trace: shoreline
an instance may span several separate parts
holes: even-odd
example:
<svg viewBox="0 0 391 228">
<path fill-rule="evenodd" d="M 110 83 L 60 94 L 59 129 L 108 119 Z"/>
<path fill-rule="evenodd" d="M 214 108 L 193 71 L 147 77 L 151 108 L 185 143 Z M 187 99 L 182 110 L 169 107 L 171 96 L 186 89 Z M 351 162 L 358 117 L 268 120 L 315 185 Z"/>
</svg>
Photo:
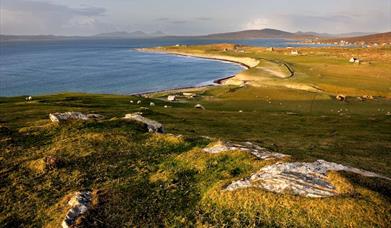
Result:
<svg viewBox="0 0 391 228">
<path fill-rule="evenodd" d="M 243 61 L 236 61 L 231 59 L 225 58 L 222 56 L 216 57 L 204 55 L 191 54 L 166 51 L 161 50 L 157 50 L 154 48 L 137 48 L 136 51 L 150 53 L 162 54 L 173 55 L 177 56 L 204 59 L 223 62 L 238 65 L 246 70 L 250 69 L 254 66 Z M 159 93 L 167 93 L 180 92 L 184 90 L 200 89 L 217 86 L 223 85 L 224 81 L 233 78 L 244 71 L 237 73 L 237 74 L 213 80 L 213 84 L 207 85 L 178 87 L 179 88 L 166 89 L 155 91 L 150 91 L 138 93 L 132 93 L 128 95 L 142 96 Z M 252 59 L 252 61 L 259 62 L 258 60 Z"/>
</svg>

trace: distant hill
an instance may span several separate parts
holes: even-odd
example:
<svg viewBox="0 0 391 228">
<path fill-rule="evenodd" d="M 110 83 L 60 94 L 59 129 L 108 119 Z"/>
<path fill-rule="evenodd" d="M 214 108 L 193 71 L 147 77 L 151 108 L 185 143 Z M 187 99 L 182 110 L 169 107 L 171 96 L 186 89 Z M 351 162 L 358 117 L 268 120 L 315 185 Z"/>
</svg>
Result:
<svg viewBox="0 0 391 228">
<path fill-rule="evenodd" d="M 87 39 L 99 39 L 124 38 L 122 39 L 131 38 L 154 38 L 166 36 L 163 32 L 159 31 L 158 31 L 151 33 L 146 33 L 142 31 L 129 32 L 125 32 L 122 31 L 118 32 L 104 33 L 91 36 L 67 36 L 45 35 L 1 35 L 0 33 L 0 41 L 41 41 L 60 40 L 64 40 Z"/>
<path fill-rule="evenodd" d="M 346 41 L 344 42 L 355 43 L 359 43 L 372 44 L 376 43 L 381 44 L 386 43 L 390 44 L 391 42 L 391 32 L 387 32 L 385 33 L 381 33 L 363 36 L 349 37 L 344 37 L 340 38 L 330 39 L 323 40 L 323 42 L 328 43 L 339 42 L 342 40 Z"/>
<path fill-rule="evenodd" d="M 158 31 L 151 33 L 147 33 L 142 31 L 128 32 L 121 31 L 119 32 L 115 32 L 98 34 L 92 37 L 109 38 L 149 38 L 166 36 L 163 32 L 159 31 Z"/>
<path fill-rule="evenodd" d="M 271 39 L 276 38 L 290 38 L 294 37 L 295 34 L 279 30 L 271 29 L 263 29 L 261 30 L 249 30 L 234 32 L 225 33 L 213 34 L 207 35 L 202 37 L 213 39 L 250 39 L 269 38 Z"/>
<path fill-rule="evenodd" d="M 34 41 L 43 40 L 41 41 L 50 40 L 60 40 L 79 39 L 84 37 L 68 36 L 64 36 L 46 35 L 0 35 L 0 41 Z"/>
</svg>

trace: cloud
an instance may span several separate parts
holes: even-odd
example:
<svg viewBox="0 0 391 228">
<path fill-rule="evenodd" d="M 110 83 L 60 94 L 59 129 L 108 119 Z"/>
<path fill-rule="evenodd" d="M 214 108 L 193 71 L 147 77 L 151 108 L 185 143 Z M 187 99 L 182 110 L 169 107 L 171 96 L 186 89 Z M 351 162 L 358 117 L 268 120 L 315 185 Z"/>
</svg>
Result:
<svg viewBox="0 0 391 228">
<path fill-rule="evenodd" d="M 374 11 L 367 11 L 364 13 L 358 13 L 340 12 L 333 14 L 324 15 L 306 14 L 302 14 L 298 15 L 294 14 L 282 14 L 268 15 L 250 20 L 241 27 L 244 29 L 252 29 L 275 28 L 294 32 L 299 30 L 304 31 L 326 32 L 333 33 L 340 33 L 360 31 L 366 32 L 367 31 L 387 31 L 391 29 L 390 15 L 387 15 L 379 11 L 372 10 Z"/>
<path fill-rule="evenodd" d="M 189 22 L 186 20 L 173 20 L 175 21 L 170 21 L 170 23 L 175 24 L 185 24 Z"/>
<path fill-rule="evenodd" d="M 0 32 L 4 34 L 77 34 L 86 35 L 95 33 L 110 29 L 110 25 L 101 22 L 99 18 L 104 17 L 106 12 L 105 8 L 93 7 L 73 8 L 66 6 L 47 2 L 19 0 L 2 0 L 1 4 L 0 13 L 1 20 L 0 21 Z"/>
<path fill-rule="evenodd" d="M 195 20 L 204 21 L 210 21 L 214 19 L 210 17 L 198 17 L 194 19 L 197 19 Z"/>
<path fill-rule="evenodd" d="M 272 24 L 269 19 L 265 18 L 257 18 L 247 22 L 247 23 L 243 28 L 243 29 L 248 30 L 254 30 L 266 28 L 273 27 Z"/>
</svg>

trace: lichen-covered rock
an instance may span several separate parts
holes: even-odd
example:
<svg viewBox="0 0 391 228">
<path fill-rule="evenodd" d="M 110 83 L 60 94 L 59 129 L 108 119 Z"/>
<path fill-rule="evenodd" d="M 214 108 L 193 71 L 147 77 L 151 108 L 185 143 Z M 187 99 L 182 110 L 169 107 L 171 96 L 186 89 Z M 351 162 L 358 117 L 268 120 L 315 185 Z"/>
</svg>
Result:
<svg viewBox="0 0 391 228">
<path fill-rule="evenodd" d="M 384 178 L 390 180 L 390 178 L 379 175 L 378 174 L 355 168 L 345 166 L 340 164 L 319 160 L 312 163 L 299 162 L 287 163 L 279 163 L 264 167 L 259 171 L 248 178 L 233 182 L 225 190 L 232 191 L 244 188 L 254 187 L 278 193 L 286 193 L 288 192 L 297 195 L 308 197 L 328 197 L 337 195 L 336 187 L 331 184 L 327 179 L 327 171 L 345 171 L 354 173 L 369 177 L 375 177 Z"/>
<path fill-rule="evenodd" d="M 53 113 L 49 114 L 49 117 L 52 122 L 58 123 L 67 121 L 72 120 L 88 120 L 87 114 L 86 116 L 85 114 L 78 112 L 66 112 L 64 113 Z"/>
<path fill-rule="evenodd" d="M 62 227 L 64 228 L 68 228 L 74 226 L 75 222 L 79 217 L 87 212 L 91 207 L 92 196 L 91 192 L 76 192 L 72 198 L 70 199 L 68 203 L 71 207 L 68 211 L 62 223 Z"/>
<path fill-rule="evenodd" d="M 165 133 L 164 132 L 164 128 L 162 124 L 156 121 L 146 118 L 142 116 L 138 113 L 134 113 L 132 114 L 126 114 L 124 118 L 124 119 L 129 120 L 135 121 L 145 125 L 147 128 L 149 132 Z"/>
<path fill-rule="evenodd" d="M 51 121 L 57 123 L 64 122 L 72 120 L 81 120 L 85 121 L 91 119 L 99 119 L 103 118 L 103 116 L 98 114 L 84 114 L 80 112 L 65 112 L 63 113 L 53 113 L 49 114 L 49 117 Z"/>
<path fill-rule="evenodd" d="M 236 150 L 249 152 L 250 153 L 256 157 L 263 160 L 280 159 L 290 156 L 284 154 L 272 152 L 268 150 L 267 149 L 254 144 L 250 142 L 240 143 L 236 143 L 222 142 L 220 141 L 207 147 L 202 150 L 205 152 L 214 154 L 229 151 L 236 151 Z"/>
</svg>

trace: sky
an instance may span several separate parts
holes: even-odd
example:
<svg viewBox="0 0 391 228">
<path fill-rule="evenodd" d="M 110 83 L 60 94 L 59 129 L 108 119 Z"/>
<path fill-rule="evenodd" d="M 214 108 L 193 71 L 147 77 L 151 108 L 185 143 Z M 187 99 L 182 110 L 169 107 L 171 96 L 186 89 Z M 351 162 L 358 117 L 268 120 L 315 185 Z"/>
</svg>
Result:
<svg viewBox="0 0 391 228">
<path fill-rule="evenodd" d="M 197 35 L 253 29 L 273 28 L 291 32 L 304 31 L 324 32 L 333 34 L 355 32 L 382 32 L 391 31 L 391 0 L 39 0 L 38 0 L 0 0 L 0 34 L 29 35 L 45 34 L 62 35 L 90 35 L 118 31 L 125 31 L 129 32 L 141 30 L 147 32 L 161 31 L 171 35 Z"/>
</svg>

